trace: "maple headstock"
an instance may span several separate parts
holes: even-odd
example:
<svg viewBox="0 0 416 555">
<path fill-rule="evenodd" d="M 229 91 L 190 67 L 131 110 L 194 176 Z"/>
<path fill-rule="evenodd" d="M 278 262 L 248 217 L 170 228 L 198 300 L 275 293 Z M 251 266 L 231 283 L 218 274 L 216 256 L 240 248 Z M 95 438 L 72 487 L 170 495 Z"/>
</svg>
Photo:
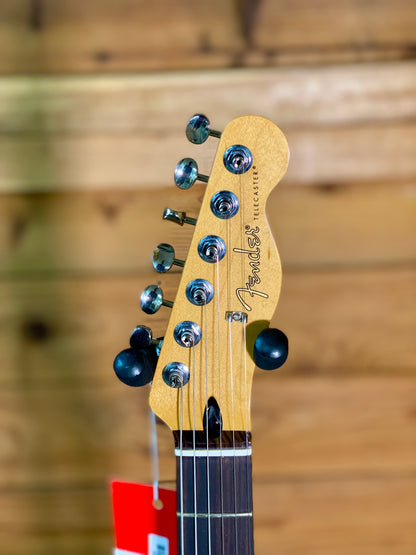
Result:
<svg viewBox="0 0 416 555">
<path fill-rule="evenodd" d="M 281 130 L 267 119 L 256 116 L 243 116 L 230 122 L 221 135 L 217 151 L 197 221 L 188 222 L 196 225 L 154 374 L 150 396 L 151 409 L 174 430 L 202 430 L 207 401 L 213 398 L 220 408 L 223 430 L 250 430 L 250 401 L 252 377 L 261 346 L 256 340 L 268 326 L 277 304 L 281 285 L 281 268 L 279 256 L 267 222 L 265 211 L 268 196 L 286 172 L 289 156 L 287 142 Z M 196 178 L 206 181 L 189 162 L 183 162 L 176 179 L 178 185 L 188 189 Z"/>
</svg>

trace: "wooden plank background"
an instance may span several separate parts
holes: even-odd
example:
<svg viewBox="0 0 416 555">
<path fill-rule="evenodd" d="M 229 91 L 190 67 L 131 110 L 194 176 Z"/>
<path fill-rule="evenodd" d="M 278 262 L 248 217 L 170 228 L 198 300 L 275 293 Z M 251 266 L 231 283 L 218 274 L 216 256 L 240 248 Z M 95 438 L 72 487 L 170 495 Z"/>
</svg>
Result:
<svg viewBox="0 0 416 555">
<path fill-rule="evenodd" d="M 174 243 L 178 256 L 185 258 L 192 231 L 160 220 L 166 205 L 197 216 L 204 186 L 181 192 L 171 184 L 175 163 L 185 155 L 197 158 L 202 173 L 209 173 L 217 141 L 210 139 L 203 147 L 189 144 L 183 134 L 186 121 L 194 112 L 205 112 L 220 131 L 231 118 L 253 112 L 273 119 L 287 135 L 291 152 L 290 172 L 268 200 L 268 215 L 284 265 L 283 290 L 274 323 L 286 331 L 292 344 L 288 363 L 277 373 L 256 372 L 253 391 L 255 538 L 257 555 L 413 555 L 416 551 L 416 76 L 415 46 L 416 6 L 412 0 L 359 2 L 348 0 L 209 0 L 114 1 L 6 0 L 0 4 L 0 487 L 0 539 L 2 555 L 96 555 L 110 552 L 113 543 L 108 481 L 112 477 L 142 481 L 150 480 L 147 429 L 147 389 L 131 390 L 116 381 L 111 366 L 115 354 L 127 345 L 130 331 L 138 322 L 150 325 L 158 336 L 166 328 L 168 309 L 149 318 L 138 311 L 137 296 L 144 286 L 156 280 L 150 265 L 151 250 L 160 240 Z M 171 434 L 159 424 L 161 477 L 166 482 L 174 478 Z M 175 270 L 160 279 L 167 297 L 174 297 L 179 274 Z"/>
</svg>

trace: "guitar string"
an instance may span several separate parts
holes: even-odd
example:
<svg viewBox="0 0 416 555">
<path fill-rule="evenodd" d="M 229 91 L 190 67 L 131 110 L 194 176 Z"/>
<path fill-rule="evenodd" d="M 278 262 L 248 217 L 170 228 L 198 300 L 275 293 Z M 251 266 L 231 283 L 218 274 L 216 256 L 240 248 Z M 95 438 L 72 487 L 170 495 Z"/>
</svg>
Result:
<svg viewBox="0 0 416 555">
<path fill-rule="evenodd" d="M 233 371 L 232 348 L 231 318 L 228 323 L 229 346 L 230 372 L 231 409 L 232 415 L 232 439 L 233 451 L 235 454 L 235 429 L 234 406 L 234 394 Z M 227 260 L 228 278 L 228 289 L 227 294 L 228 310 L 231 314 L 232 309 L 231 282 L 231 253 L 228 252 Z M 236 461 L 234 456 L 233 461 L 233 475 L 234 497 L 234 513 L 236 513 Z M 228 250 L 231 246 L 231 227 L 230 220 L 226 219 L 227 227 L 227 240 Z M 236 553 L 238 553 L 237 534 L 237 517 L 234 520 L 235 541 Z"/>
<path fill-rule="evenodd" d="M 245 412 L 245 444 L 246 450 L 248 447 L 247 440 L 248 436 L 247 434 L 248 426 L 247 403 L 247 376 L 246 353 L 247 349 L 246 344 L 246 337 L 245 333 L 246 327 L 246 321 L 242 320 L 243 330 L 243 339 L 242 346 L 244 365 L 244 370 Z M 241 215 L 240 224 L 241 232 L 240 230 L 241 250 L 244 251 L 245 225 L 245 178 L 246 176 L 244 171 L 240 176 L 240 181 Z M 241 263 L 241 284 L 244 285 L 245 273 L 245 254 L 242 252 Z M 248 457 L 246 457 L 246 478 L 248 478 Z M 246 493 L 248 494 L 248 479 L 246 482 Z"/>
<path fill-rule="evenodd" d="M 199 554 L 198 553 L 198 541 L 197 518 L 197 497 L 196 482 L 197 484 L 196 475 L 197 470 L 196 467 L 196 428 L 195 423 L 196 421 L 195 414 L 196 409 L 195 406 L 195 351 L 194 346 L 192 346 L 192 371 L 193 393 L 193 464 L 194 470 L 193 475 L 194 497 L 194 539 L 195 555 Z"/>
<path fill-rule="evenodd" d="M 248 390 L 247 373 L 247 339 L 246 322 L 243 325 L 243 338 L 244 360 L 245 389 L 246 420 L 246 424 L 245 447 L 248 453 L 249 445 L 249 437 L 248 422 L 250 411 L 251 403 L 249 394 Z M 247 455 L 246 460 L 246 503 L 247 501 L 246 509 L 248 513 L 252 511 L 250 500 L 251 480 L 249 464 L 250 462 L 250 455 Z M 251 546 L 252 540 L 252 528 L 249 522 L 248 531 L 247 529 L 248 535 L 249 543 Z"/>
<path fill-rule="evenodd" d="M 235 426 L 234 403 L 234 394 L 233 371 L 232 339 L 231 318 L 228 323 L 229 335 L 230 366 L 231 395 L 232 426 L 233 449 L 234 453 L 236 448 L 235 443 Z M 233 475 L 234 497 L 234 514 L 237 514 L 236 481 L 236 458 L 237 457 L 233 456 Z M 238 554 L 238 537 L 237 516 L 234 519 L 235 543 L 236 551 L 236 555 Z"/>
<path fill-rule="evenodd" d="M 217 295 L 217 312 L 218 352 L 218 372 L 219 394 L 219 406 L 221 409 L 221 388 L 221 350 L 220 346 L 221 342 L 220 321 L 220 298 L 219 289 L 220 285 L 219 272 L 219 255 L 217 252 L 217 260 L 216 267 L 217 281 L 216 285 Z M 222 427 L 223 423 L 221 415 L 220 417 L 220 434 L 219 438 L 220 450 L 220 493 L 221 511 L 221 515 L 224 515 L 223 469 L 223 457 L 222 434 Z M 224 522 L 222 517 L 221 520 L 221 536 L 222 554 L 225 555 L 225 545 Z"/>
<path fill-rule="evenodd" d="M 249 428 L 248 423 L 250 411 L 250 401 L 248 389 L 247 370 L 247 334 L 246 336 L 247 319 L 243 324 L 243 349 L 244 369 L 245 391 L 245 447 L 248 451 L 249 445 Z M 245 216 L 245 192 L 246 186 L 245 177 L 245 173 L 243 173 L 240 180 L 241 186 L 242 211 L 241 216 L 241 249 L 244 250 L 245 224 L 244 220 Z M 250 483 L 249 460 L 249 456 L 246 457 L 246 491 L 247 511 L 250 511 L 249 501 Z M 242 283 L 244 283 L 245 269 L 246 271 L 245 265 L 246 261 L 243 253 L 242 260 Z M 248 528 L 249 542 L 251 539 L 251 532 L 250 534 L 251 525 Z"/>
<path fill-rule="evenodd" d="M 207 511 L 208 519 L 207 517 L 208 533 L 208 544 L 209 554 L 211 554 L 211 522 L 210 518 L 211 512 L 210 484 L 209 440 L 208 413 L 208 354 L 207 350 L 208 346 L 207 327 L 207 307 L 204 303 L 204 311 L 205 349 L 205 377 L 206 399 L 206 445 L 207 451 L 206 464 L 207 486 Z"/>
<path fill-rule="evenodd" d="M 179 449 L 180 447 L 180 500 L 181 508 L 180 513 L 181 523 L 180 521 L 181 529 L 181 555 L 184 555 L 184 542 L 185 538 L 184 533 L 184 513 L 183 506 L 184 502 L 183 485 L 183 380 L 180 383 L 180 444 Z"/>
</svg>

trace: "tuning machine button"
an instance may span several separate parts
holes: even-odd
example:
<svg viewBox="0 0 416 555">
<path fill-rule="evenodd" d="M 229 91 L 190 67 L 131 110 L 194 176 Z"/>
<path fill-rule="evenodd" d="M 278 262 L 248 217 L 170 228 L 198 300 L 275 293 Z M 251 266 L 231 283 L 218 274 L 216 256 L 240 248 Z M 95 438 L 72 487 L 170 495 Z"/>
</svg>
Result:
<svg viewBox="0 0 416 555">
<path fill-rule="evenodd" d="M 177 211 L 173 210 L 169 208 L 166 208 L 163 213 L 163 219 L 169 220 L 182 226 L 186 223 L 195 226 L 197 222 L 197 220 L 193 218 L 187 217 L 185 212 Z"/>
<path fill-rule="evenodd" d="M 186 127 L 186 135 L 189 141 L 194 144 L 201 144 L 207 140 L 208 136 L 212 136 L 217 138 L 221 138 L 221 132 L 210 129 L 209 126 L 210 122 L 206 116 L 201 114 L 195 114 L 189 121 Z"/>
<path fill-rule="evenodd" d="M 142 349 L 146 349 L 150 347 L 154 348 L 157 356 L 159 356 L 163 341 L 163 338 L 158 338 L 154 339 L 152 335 L 152 330 L 146 326 L 136 326 L 133 331 L 130 337 L 130 345 L 134 350 Z"/>
<path fill-rule="evenodd" d="M 145 385 L 152 382 L 157 362 L 157 358 L 151 349 L 141 349 L 137 350 L 132 348 L 128 348 L 120 352 L 116 357 L 113 364 L 114 371 L 120 380 L 127 385 L 137 387 Z"/>
<path fill-rule="evenodd" d="M 153 251 L 152 262 L 154 268 L 157 272 L 162 273 L 169 271 L 173 265 L 184 267 L 185 262 L 181 260 L 175 258 L 175 252 L 173 247 L 169 244 L 162 243 Z"/>
<path fill-rule="evenodd" d="M 183 158 L 177 165 L 174 174 L 174 179 L 177 186 L 182 189 L 189 189 L 195 182 L 197 180 L 204 182 L 208 182 L 209 177 L 198 173 L 198 168 L 197 164 L 195 160 L 191 158 Z"/>
<path fill-rule="evenodd" d="M 271 370 L 276 369 L 283 365 L 287 358 L 288 354 L 288 340 L 286 335 L 280 330 L 273 328 L 265 328 L 257 337 L 254 344 L 253 358 L 256 364 L 259 368 L 266 370 Z"/>
<path fill-rule="evenodd" d="M 163 298 L 163 294 L 162 290 L 159 286 L 155 285 L 150 285 L 144 289 L 141 295 L 140 301 L 142 310 L 148 314 L 153 314 L 159 310 L 162 305 L 172 308 L 174 303 Z"/>
</svg>

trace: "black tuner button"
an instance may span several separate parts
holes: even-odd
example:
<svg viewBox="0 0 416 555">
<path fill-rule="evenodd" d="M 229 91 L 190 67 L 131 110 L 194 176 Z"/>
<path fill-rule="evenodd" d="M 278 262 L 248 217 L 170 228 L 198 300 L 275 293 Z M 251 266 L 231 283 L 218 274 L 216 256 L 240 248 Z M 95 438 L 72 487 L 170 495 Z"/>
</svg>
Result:
<svg viewBox="0 0 416 555">
<path fill-rule="evenodd" d="M 135 387 L 146 385 L 152 381 L 156 366 L 157 358 L 151 349 L 143 349 L 137 350 L 131 348 L 121 351 L 116 357 L 113 364 L 114 370 L 118 378 L 127 385 Z"/>
<path fill-rule="evenodd" d="M 210 123 L 207 117 L 201 114 L 195 114 L 189 121 L 186 128 L 186 135 L 189 141 L 194 144 L 201 144 L 207 140 L 208 136 L 212 136 L 217 138 L 221 138 L 221 132 L 210 129 L 209 126 Z"/>
<path fill-rule="evenodd" d="M 254 346 L 253 357 L 255 362 L 258 367 L 264 370 L 271 370 L 276 369 L 283 365 L 287 358 L 288 354 L 288 340 L 286 335 L 280 330 L 273 328 L 268 328 L 260 332 L 255 341 Z"/>
<path fill-rule="evenodd" d="M 154 347 L 157 355 L 159 355 L 163 341 L 163 338 L 154 339 L 152 335 L 152 330 L 146 326 L 136 326 L 132 333 L 130 337 L 130 345 L 133 349 L 137 350 L 142 349 L 146 349 L 150 347 Z"/>
</svg>

